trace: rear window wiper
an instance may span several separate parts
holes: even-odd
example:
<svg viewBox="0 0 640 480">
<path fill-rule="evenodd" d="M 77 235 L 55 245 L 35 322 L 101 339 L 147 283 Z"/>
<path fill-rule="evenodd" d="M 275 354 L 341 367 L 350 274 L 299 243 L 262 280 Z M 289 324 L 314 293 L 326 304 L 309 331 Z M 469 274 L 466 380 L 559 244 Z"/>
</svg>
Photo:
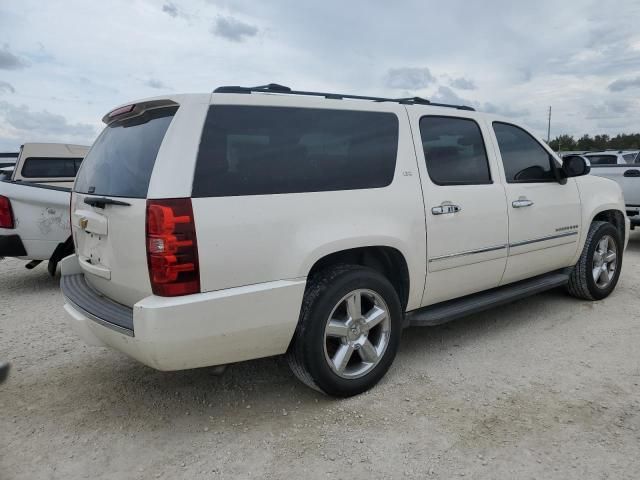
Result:
<svg viewBox="0 0 640 480">
<path fill-rule="evenodd" d="M 106 205 L 130 206 L 131 204 L 126 202 L 115 200 L 110 198 L 102 197 L 96 198 L 94 197 L 84 198 L 84 203 L 91 206 L 104 209 Z"/>
</svg>

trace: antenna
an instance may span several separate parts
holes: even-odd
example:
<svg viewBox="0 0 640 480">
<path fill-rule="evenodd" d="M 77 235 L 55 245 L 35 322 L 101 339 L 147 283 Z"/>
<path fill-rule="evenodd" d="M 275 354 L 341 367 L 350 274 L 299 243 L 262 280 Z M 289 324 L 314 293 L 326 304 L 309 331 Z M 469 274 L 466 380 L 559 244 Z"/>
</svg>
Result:
<svg viewBox="0 0 640 480">
<path fill-rule="evenodd" d="M 551 142 L 550 141 L 550 136 L 551 120 L 551 116 L 552 108 L 553 107 L 549 106 L 548 119 L 548 126 L 547 143 Z"/>
</svg>

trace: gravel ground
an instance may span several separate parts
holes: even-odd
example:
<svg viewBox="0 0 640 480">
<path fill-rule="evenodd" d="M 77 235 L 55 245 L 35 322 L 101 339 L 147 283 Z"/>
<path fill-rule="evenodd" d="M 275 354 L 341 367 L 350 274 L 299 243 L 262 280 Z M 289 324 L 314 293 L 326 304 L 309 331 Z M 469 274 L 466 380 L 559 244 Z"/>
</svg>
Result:
<svg viewBox="0 0 640 480">
<path fill-rule="evenodd" d="M 0 357 L 13 362 L 11 378 L 0 389 L 0 479 L 149 478 L 422 478 L 480 478 L 637 479 L 640 471 L 640 234 L 631 236 L 620 284 L 612 296 L 598 303 L 577 301 L 556 290 L 440 327 L 405 330 L 401 351 L 385 379 L 369 393 L 348 400 L 332 400 L 298 384 L 281 358 L 271 358 L 234 365 L 219 377 L 210 368 L 161 374 L 112 350 L 85 346 L 67 330 L 57 280 L 49 278 L 43 266 L 28 272 L 18 260 L 0 261 Z"/>
</svg>

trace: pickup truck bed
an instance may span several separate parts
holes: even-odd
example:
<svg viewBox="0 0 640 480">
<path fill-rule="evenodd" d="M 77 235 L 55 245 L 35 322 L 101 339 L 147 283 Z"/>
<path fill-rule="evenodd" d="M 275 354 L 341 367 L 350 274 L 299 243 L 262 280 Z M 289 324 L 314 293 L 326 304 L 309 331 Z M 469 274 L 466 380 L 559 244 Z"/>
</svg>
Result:
<svg viewBox="0 0 640 480">
<path fill-rule="evenodd" d="M 15 228 L 11 229 L 0 228 L 0 257 L 9 256 L 42 261 L 51 259 L 53 253 L 70 238 L 69 212 L 70 188 L 43 185 L 22 181 L 0 180 L 0 194 L 11 199 L 11 208 L 13 212 Z"/>
<path fill-rule="evenodd" d="M 623 191 L 625 202 L 627 215 L 631 222 L 632 228 L 636 226 L 640 226 L 640 164 L 631 164 L 629 165 L 592 166 L 591 173 L 593 175 L 607 178 L 614 181 L 619 184 Z"/>
<path fill-rule="evenodd" d="M 81 145 L 46 143 L 25 143 L 18 154 L 0 153 L 0 158 L 14 163 L 13 167 L 0 168 L 0 258 L 7 256 L 30 260 L 26 267 L 32 268 L 48 259 L 48 271 L 54 276 L 58 261 L 73 251 L 69 220 L 70 192 L 79 166 L 89 148 Z"/>
</svg>

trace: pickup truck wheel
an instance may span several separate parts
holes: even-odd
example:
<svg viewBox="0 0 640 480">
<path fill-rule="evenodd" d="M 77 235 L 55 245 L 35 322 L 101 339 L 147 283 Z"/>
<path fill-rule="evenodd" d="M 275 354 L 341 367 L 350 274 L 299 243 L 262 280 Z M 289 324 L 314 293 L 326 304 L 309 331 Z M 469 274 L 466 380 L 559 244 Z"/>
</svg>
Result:
<svg viewBox="0 0 640 480">
<path fill-rule="evenodd" d="M 397 293 L 387 278 L 375 270 L 363 267 L 344 265 L 320 272 L 310 279 L 304 297 L 299 324 L 287 355 L 288 362 L 296 376 L 308 386 L 332 396 L 347 397 L 361 393 L 373 387 L 385 374 L 394 360 L 398 348 L 401 332 L 402 311 Z"/>
<path fill-rule="evenodd" d="M 605 298 L 614 290 L 619 278 L 622 261 L 622 242 L 618 231 L 612 224 L 605 222 L 593 222 L 590 227 L 582 254 L 571 275 L 567 288 L 571 295 L 578 298 L 590 300 L 599 300 Z"/>
</svg>

